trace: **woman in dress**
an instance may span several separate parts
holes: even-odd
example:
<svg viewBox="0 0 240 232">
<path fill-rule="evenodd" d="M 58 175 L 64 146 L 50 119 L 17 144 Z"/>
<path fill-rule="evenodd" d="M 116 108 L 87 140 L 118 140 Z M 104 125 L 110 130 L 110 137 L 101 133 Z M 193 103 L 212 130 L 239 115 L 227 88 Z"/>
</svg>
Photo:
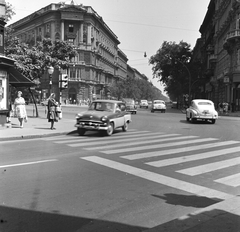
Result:
<svg viewBox="0 0 240 232">
<path fill-rule="evenodd" d="M 15 113 L 18 119 L 20 124 L 20 128 L 23 128 L 23 123 L 25 119 L 26 122 L 27 118 L 27 115 L 25 105 L 25 101 L 23 97 L 22 98 L 22 93 L 23 92 L 19 91 L 18 90 L 17 97 L 14 102 L 15 109 Z"/>
<path fill-rule="evenodd" d="M 57 108 L 58 104 L 55 99 L 55 95 L 56 94 L 52 93 L 49 98 L 48 103 L 48 112 L 47 119 L 48 117 L 48 122 L 51 122 L 51 128 L 49 129 L 54 130 L 57 128 L 54 128 L 54 122 L 57 122 L 58 120 L 58 116 L 56 110 L 56 106 Z"/>
</svg>

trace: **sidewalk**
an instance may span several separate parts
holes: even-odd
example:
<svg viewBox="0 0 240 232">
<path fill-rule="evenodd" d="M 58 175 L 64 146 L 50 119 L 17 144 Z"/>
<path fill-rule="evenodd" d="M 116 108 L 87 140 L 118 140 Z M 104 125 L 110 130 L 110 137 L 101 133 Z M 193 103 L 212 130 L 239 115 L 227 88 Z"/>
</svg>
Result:
<svg viewBox="0 0 240 232">
<path fill-rule="evenodd" d="M 17 118 L 12 117 L 11 119 L 11 123 L 3 127 L 2 128 L 0 124 L 0 141 L 4 141 L 22 139 L 37 138 L 50 136 L 54 136 L 63 134 L 67 134 L 77 129 L 74 127 L 75 121 L 75 117 L 72 118 L 74 119 L 66 119 L 64 118 L 55 123 L 56 130 L 51 130 L 50 128 L 50 124 L 47 119 L 45 113 L 40 113 L 39 117 L 37 118 L 30 115 L 34 115 L 31 113 L 30 107 L 28 107 L 28 122 L 24 123 L 24 127 L 22 128 L 19 127 L 19 122 Z M 87 107 L 88 106 L 79 106 L 80 111 L 78 112 L 85 111 Z M 67 106 L 63 106 L 63 110 L 64 112 L 64 108 Z"/>
</svg>

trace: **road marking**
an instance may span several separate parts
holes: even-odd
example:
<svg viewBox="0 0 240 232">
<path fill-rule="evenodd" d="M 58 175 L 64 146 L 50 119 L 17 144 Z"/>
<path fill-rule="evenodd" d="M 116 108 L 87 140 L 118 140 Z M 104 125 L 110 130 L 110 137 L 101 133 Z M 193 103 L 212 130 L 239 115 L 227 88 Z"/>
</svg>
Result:
<svg viewBox="0 0 240 232">
<path fill-rule="evenodd" d="M 4 165 L 0 166 L 0 168 L 3 168 L 14 167 L 27 165 L 38 164 L 42 163 L 51 162 L 57 161 L 57 159 L 53 159 L 49 160 L 46 160 L 38 161 L 23 163 L 14 164 Z"/>
<path fill-rule="evenodd" d="M 186 152 L 199 150 L 203 149 L 212 148 L 216 147 L 229 145 L 236 144 L 240 143 L 239 141 L 229 141 L 225 142 L 222 142 L 206 144 L 180 148 L 174 149 L 149 152 L 142 153 L 130 155 L 122 156 L 120 157 L 122 158 L 130 160 L 134 160 L 141 159 L 156 157 L 163 156 L 167 155 L 178 154 L 182 152 Z M 174 159 L 179 159 L 182 157 L 179 157 L 175 158 L 169 159 L 167 160 L 170 161 L 174 162 Z M 185 156 L 181 158 L 185 160 Z M 213 141 L 211 138 L 209 141 Z M 169 162 L 167 162 L 167 163 L 168 164 Z M 188 157 L 187 155 L 186 157 Z M 169 165 L 171 165 L 170 163 Z M 163 166 L 165 166 L 164 164 Z M 157 161 L 156 162 L 157 164 Z"/>
<path fill-rule="evenodd" d="M 121 147 L 137 145 L 142 144 L 149 144 L 157 142 L 161 142 L 165 141 L 181 139 L 182 138 L 178 138 L 172 139 L 174 138 L 167 138 L 169 137 L 179 136 L 179 134 L 171 134 L 165 135 L 167 134 L 163 135 L 160 135 L 155 137 L 159 139 L 152 140 L 149 140 L 145 138 L 145 141 L 139 141 L 139 138 L 137 141 L 133 142 L 128 142 L 129 140 L 124 139 L 124 143 L 122 144 L 117 143 L 114 141 L 115 143 L 112 145 L 108 145 L 102 146 L 105 144 L 99 143 L 99 142 L 94 145 L 101 144 L 103 145 L 99 147 L 94 146 L 94 147 L 86 148 L 84 149 L 88 150 L 109 149 L 112 148 Z M 72 147 L 77 147 L 81 146 L 81 144 L 67 144 Z M 165 138 L 167 139 L 160 139 L 161 138 Z M 118 140 L 116 141 L 118 142 L 120 141 Z"/>
<path fill-rule="evenodd" d="M 222 184 L 234 187 L 236 187 L 240 186 L 240 173 L 238 173 L 236 174 L 222 178 L 215 180 L 214 181 Z"/>
<path fill-rule="evenodd" d="M 103 141 L 106 141 L 108 144 L 113 143 L 119 142 L 130 141 L 139 140 L 139 138 L 148 136 L 147 137 L 148 139 L 151 138 L 155 138 L 159 137 L 156 135 L 161 135 L 164 133 L 156 132 L 158 133 L 145 134 L 141 134 L 133 137 L 132 135 L 127 137 L 124 136 L 123 138 L 119 137 L 111 137 L 111 139 L 104 137 L 106 138 L 90 139 L 84 140 L 84 142 L 80 142 L 82 143 L 77 146 L 87 146 L 99 144 L 102 144 Z M 62 143 L 60 144 L 66 143 L 70 143 L 79 142 L 79 139 L 72 139 L 74 140 L 58 141 L 54 142 L 57 143 Z"/>
<path fill-rule="evenodd" d="M 143 146 L 133 147 L 127 148 L 110 150 L 102 151 L 100 151 L 106 154 L 112 154 L 128 152 L 133 151 L 140 151 L 144 150 L 160 148 L 160 149 L 163 148 L 175 146 L 185 145 L 197 143 L 207 142 L 211 140 L 216 140 L 218 139 L 210 138 L 206 138 L 202 139 L 186 140 L 185 140 L 181 142 L 176 142 L 163 144 L 151 145 Z M 175 138 L 175 140 L 180 139 L 186 139 L 195 138 L 198 136 L 181 136 L 183 137 Z M 172 138 L 171 140 L 173 140 Z"/>
<path fill-rule="evenodd" d="M 78 140 L 78 141 L 82 139 L 84 139 L 84 141 L 88 140 L 90 141 L 102 139 L 106 139 L 106 137 L 95 137 L 83 136 L 79 136 L 77 135 L 69 137 L 65 135 L 65 137 L 61 136 L 57 137 L 56 136 L 47 138 L 42 138 L 42 140 L 50 141 L 54 141 L 54 140 L 58 141 L 59 137 L 61 140 L 68 139 L 78 138 Z M 129 131 L 126 133 L 122 133 L 114 134 L 110 137 L 107 138 L 110 139 L 115 139 L 122 136 L 127 137 L 132 137 L 132 134 L 135 134 L 150 133 L 150 131 L 138 131 L 132 130 L 134 131 Z M 77 139 L 75 139 L 76 140 L 77 142 Z"/>
<path fill-rule="evenodd" d="M 227 199 L 228 199 L 234 196 L 226 193 L 225 193 L 212 189 L 198 185 L 190 183 L 180 180 L 165 176 L 145 170 L 113 161 L 99 157 L 95 156 L 91 156 L 87 157 L 82 157 L 81 159 L 95 163 L 103 166 L 117 170 L 123 172 L 154 182 L 187 192 L 198 195 L 208 197 L 208 198 Z"/>
<path fill-rule="evenodd" d="M 176 171 L 176 172 L 187 175 L 192 176 L 194 176 L 210 172 L 233 166 L 239 165 L 240 163 L 240 158 L 238 157 L 239 158 L 235 158 L 221 161 L 208 164 L 197 166 L 190 168 L 180 170 Z M 240 148 L 238 148 L 238 151 L 240 151 Z"/>
<path fill-rule="evenodd" d="M 162 160 L 145 163 L 151 166 L 158 167 L 162 167 L 177 164 L 193 161 L 210 158 L 219 156 L 227 154 L 225 153 L 227 152 L 222 152 L 222 153 L 220 152 L 225 150 L 217 150 L 213 151 L 201 153 L 200 153 L 192 155 L 184 156 L 173 158 Z M 235 144 L 234 141 L 230 141 L 228 142 L 222 142 L 214 144 L 209 144 L 209 148 L 212 148 L 227 145 Z M 236 149 L 239 149 L 240 147 L 236 147 Z M 232 149 L 229 151 L 232 151 L 233 148 L 229 148 Z M 238 142 L 236 141 L 236 143 L 240 143 Z M 210 146 L 211 145 L 213 146 Z"/>
</svg>

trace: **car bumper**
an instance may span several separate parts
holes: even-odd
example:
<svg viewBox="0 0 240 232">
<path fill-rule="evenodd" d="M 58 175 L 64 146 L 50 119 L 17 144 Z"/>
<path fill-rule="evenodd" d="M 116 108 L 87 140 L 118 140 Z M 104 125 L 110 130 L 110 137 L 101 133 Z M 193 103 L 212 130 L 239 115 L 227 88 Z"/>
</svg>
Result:
<svg viewBox="0 0 240 232">
<path fill-rule="evenodd" d="M 89 130 L 95 130 L 99 131 L 100 130 L 104 130 L 104 131 L 108 130 L 109 126 L 107 123 L 101 124 L 97 123 L 93 123 L 89 125 L 90 124 L 77 123 L 76 122 L 75 127 L 82 129 Z"/>
<path fill-rule="evenodd" d="M 197 115 L 193 116 L 193 118 L 198 119 L 208 119 L 206 120 L 210 119 L 208 120 L 213 119 L 218 119 L 218 116 L 206 115 L 207 116 L 203 115 L 200 116 Z"/>
</svg>

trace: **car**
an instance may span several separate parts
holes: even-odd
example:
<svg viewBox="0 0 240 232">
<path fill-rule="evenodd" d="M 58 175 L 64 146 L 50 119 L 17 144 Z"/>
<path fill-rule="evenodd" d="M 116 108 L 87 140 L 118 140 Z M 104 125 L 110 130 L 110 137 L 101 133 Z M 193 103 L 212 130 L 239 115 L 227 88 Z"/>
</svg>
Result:
<svg viewBox="0 0 240 232">
<path fill-rule="evenodd" d="M 131 121 L 131 114 L 126 111 L 126 107 L 125 103 L 121 101 L 111 100 L 103 100 L 99 99 L 92 102 L 89 107 L 87 111 L 80 113 L 76 114 L 76 122 L 75 126 L 77 129 L 79 135 L 84 135 L 86 131 L 100 131 L 109 136 L 113 133 L 115 129 L 120 128 L 125 132 L 128 130 L 128 126 Z"/>
<path fill-rule="evenodd" d="M 161 111 L 161 113 L 165 113 L 166 111 L 166 105 L 164 101 L 162 100 L 154 100 L 152 105 L 151 112 L 154 113 L 156 111 Z"/>
<path fill-rule="evenodd" d="M 128 98 L 123 98 L 123 100 L 122 100 L 126 105 L 126 110 L 127 112 L 131 112 L 133 114 L 137 114 L 137 105 L 135 103 L 134 99 Z"/>
<path fill-rule="evenodd" d="M 195 122 L 198 120 L 211 121 L 212 124 L 214 124 L 218 118 L 218 113 L 215 109 L 214 104 L 211 100 L 201 99 L 196 99 L 192 100 L 189 108 L 187 108 L 186 113 L 186 120 L 188 121 Z"/>
<path fill-rule="evenodd" d="M 171 108 L 177 108 L 177 103 L 178 102 L 175 101 L 171 102 Z"/>
<path fill-rule="evenodd" d="M 140 103 L 140 108 L 144 108 L 142 107 L 148 108 L 148 101 L 146 100 L 141 100 Z"/>
</svg>

